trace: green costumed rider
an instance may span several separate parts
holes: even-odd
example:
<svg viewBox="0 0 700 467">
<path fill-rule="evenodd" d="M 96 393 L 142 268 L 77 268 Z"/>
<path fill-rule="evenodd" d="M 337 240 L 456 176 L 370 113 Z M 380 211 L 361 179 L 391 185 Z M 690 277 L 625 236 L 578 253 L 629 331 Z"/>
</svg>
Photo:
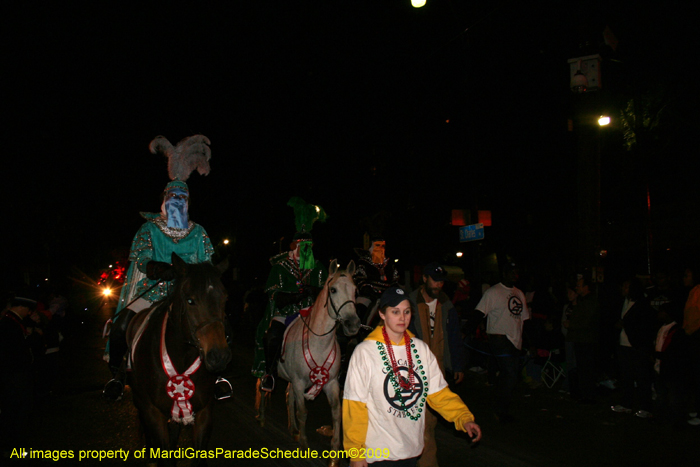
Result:
<svg viewBox="0 0 700 467">
<path fill-rule="evenodd" d="M 257 328 L 256 337 L 255 358 L 252 370 L 253 375 L 261 379 L 260 389 L 269 392 L 273 391 L 277 367 L 286 327 L 298 314 L 308 312 L 326 281 L 327 271 L 320 262 L 314 259 L 312 251 L 312 238 L 310 231 L 314 221 L 326 221 L 327 215 L 321 207 L 308 204 L 298 197 L 293 197 L 287 204 L 294 208 L 297 232 L 290 245 L 290 251 L 279 254 L 270 258 L 272 268 L 266 284 L 265 291 L 268 297 L 268 304 L 263 318 Z"/>
<path fill-rule="evenodd" d="M 209 174 L 210 142 L 204 135 L 195 135 L 184 139 L 174 146 L 165 138 L 160 135 L 149 144 L 150 151 L 154 154 L 162 154 L 168 158 L 168 170 L 171 181 L 165 187 L 160 213 L 140 213 L 146 220 L 134 237 L 129 256 L 130 264 L 114 317 L 105 356 L 113 376 L 104 388 L 103 395 L 108 400 L 121 400 L 126 378 L 124 357 L 127 351 L 126 332 L 129 323 L 135 314 L 151 307 L 153 303 L 165 298 L 172 290 L 175 273 L 170 263 L 173 252 L 190 264 L 210 261 L 214 250 L 208 234 L 203 227 L 188 219 L 189 189 L 185 182 L 195 168 L 202 175 Z"/>
</svg>

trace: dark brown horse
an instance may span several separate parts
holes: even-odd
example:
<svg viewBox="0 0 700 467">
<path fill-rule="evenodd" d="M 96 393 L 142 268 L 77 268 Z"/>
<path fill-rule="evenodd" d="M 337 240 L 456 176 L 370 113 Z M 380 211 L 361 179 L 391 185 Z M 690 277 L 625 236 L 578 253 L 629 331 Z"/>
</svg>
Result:
<svg viewBox="0 0 700 467">
<path fill-rule="evenodd" d="M 172 295 L 132 318 L 126 336 L 132 348 L 132 369 L 130 377 L 134 403 L 138 411 L 149 453 L 152 449 L 171 450 L 176 448 L 181 424 L 193 424 L 193 437 L 196 450 L 205 449 L 212 430 L 212 408 L 216 375 L 224 369 L 231 359 L 231 352 L 226 341 L 224 326 L 224 310 L 227 294 L 220 280 L 225 265 L 214 266 L 210 263 L 188 264 L 173 252 L 172 263 L 176 273 L 175 286 Z M 159 460 L 159 465 L 169 462 Z"/>
</svg>

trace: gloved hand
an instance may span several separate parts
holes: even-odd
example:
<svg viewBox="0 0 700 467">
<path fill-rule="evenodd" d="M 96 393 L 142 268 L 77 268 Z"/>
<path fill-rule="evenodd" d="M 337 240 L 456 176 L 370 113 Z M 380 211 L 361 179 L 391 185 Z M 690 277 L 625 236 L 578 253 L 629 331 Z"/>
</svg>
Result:
<svg viewBox="0 0 700 467">
<path fill-rule="evenodd" d="M 157 280 L 161 279 L 167 281 L 171 281 L 175 279 L 175 271 L 173 267 L 168 263 L 156 261 L 151 261 L 146 265 L 147 273 L 147 277 L 152 280 Z"/>
</svg>

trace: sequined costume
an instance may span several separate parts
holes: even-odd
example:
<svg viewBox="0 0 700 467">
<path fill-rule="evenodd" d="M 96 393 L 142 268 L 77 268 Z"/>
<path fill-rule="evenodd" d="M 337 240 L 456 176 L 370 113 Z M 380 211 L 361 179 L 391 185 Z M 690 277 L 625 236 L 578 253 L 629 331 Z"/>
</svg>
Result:
<svg viewBox="0 0 700 467">
<path fill-rule="evenodd" d="M 151 280 L 146 275 L 147 264 L 151 261 L 170 263 L 173 251 L 186 262 L 192 264 L 210 261 L 214 250 L 208 235 L 203 227 L 189 220 L 187 229 L 168 228 L 166 219 L 159 213 L 142 213 L 140 215 L 147 220 L 137 232 L 132 242 L 129 258 L 130 262 L 125 283 L 122 288 L 114 319 L 129 304 L 152 286 L 158 283 L 158 280 Z M 166 297 L 170 292 L 173 285 L 171 281 L 164 281 L 141 297 L 150 302 L 156 302 Z M 109 361 L 109 346 L 106 347 L 105 360 Z"/>
<path fill-rule="evenodd" d="M 262 377 L 266 372 L 266 363 L 264 339 L 271 322 L 275 318 L 287 318 L 297 313 L 302 309 L 313 305 L 317 293 L 302 293 L 314 290 L 318 291 L 324 285 L 327 278 L 327 271 L 317 259 L 314 263 L 314 269 L 300 270 L 297 261 L 291 258 L 291 252 L 285 252 L 270 258 L 272 268 L 266 284 L 265 291 L 268 296 L 268 302 L 264 316 L 258 326 L 256 333 L 255 359 L 252 370 L 253 376 Z M 300 294 L 300 300 L 289 303 L 290 294 Z"/>
<path fill-rule="evenodd" d="M 371 253 L 367 250 L 355 248 L 355 252 L 359 258 L 357 262 L 357 268 L 353 278 L 358 290 L 358 296 L 366 300 L 360 300 L 360 304 L 369 309 L 373 303 L 381 296 L 384 291 L 390 287 L 398 285 L 399 278 L 399 274 L 394 262 L 386 258 L 379 264 L 373 262 Z M 365 315 L 360 317 L 364 321 Z M 362 315 L 366 314 L 363 309 Z"/>
</svg>

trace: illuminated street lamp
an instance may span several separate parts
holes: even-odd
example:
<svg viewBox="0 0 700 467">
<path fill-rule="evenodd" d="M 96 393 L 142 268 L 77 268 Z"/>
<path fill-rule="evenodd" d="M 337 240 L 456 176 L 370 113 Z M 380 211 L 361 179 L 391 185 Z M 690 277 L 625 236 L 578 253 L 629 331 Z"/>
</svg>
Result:
<svg viewBox="0 0 700 467">
<path fill-rule="evenodd" d="M 607 116 L 601 115 L 598 121 L 599 126 L 604 126 L 609 125 L 611 120 L 609 116 Z"/>
<path fill-rule="evenodd" d="M 229 244 L 229 240 L 228 239 L 224 239 L 223 242 L 224 245 L 228 245 Z"/>
<path fill-rule="evenodd" d="M 414 8 L 419 8 L 423 7 L 426 3 L 426 0 L 411 0 L 411 3 Z"/>
<path fill-rule="evenodd" d="M 463 252 L 457 252 L 456 255 L 456 257 L 461 258 L 463 256 Z"/>
</svg>

